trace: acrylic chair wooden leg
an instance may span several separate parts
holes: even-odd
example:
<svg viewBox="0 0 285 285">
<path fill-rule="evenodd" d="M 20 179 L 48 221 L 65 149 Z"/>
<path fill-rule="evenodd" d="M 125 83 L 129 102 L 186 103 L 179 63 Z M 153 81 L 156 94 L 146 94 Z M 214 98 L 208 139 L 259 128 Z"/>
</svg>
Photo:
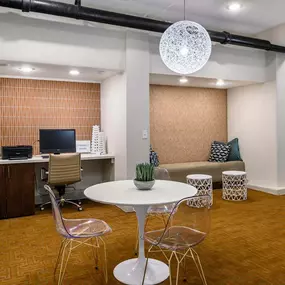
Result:
<svg viewBox="0 0 285 285">
<path fill-rule="evenodd" d="M 179 277 L 179 273 L 180 265 L 179 261 L 177 265 L 176 278 L 176 285 L 178 285 Z"/>
<path fill-rule="evenodd" d="M 63 239 L 61 243 L 61 244 L 58 254 L 56 264 L 54 270 L 54 281 L 55 279 L 56 272 L 59 264 L 59 262 L 61 258 L 64 245 L 65 245 L 66 239 Z"/>
<path fill-rule="evenodd" d="M 180 264 L 182 260 L 180 260 L 178 256 L 176 251 L 174 251 L 174 255 L 176 259 L 177 263 L 176 276 L 176 285 L 178 285 L 179 280 L 179 276 Z"/>
<path fill-rule="evenodd" d="M 105 266 L 105 271 L 104 269 L 105 273 L 105 282 L 108 283 L 108 279 L 107 264 L 107 254 L 105 242 L 103 242 L 104 252 Z"/>
<path fill-rule="evenodd" d="M 64 277 L 68 261 L 69 260 L 72 249 L 72 240 L 68 240 L 70 241 L 66 242 L 63 248 L 62 256 L 61 261 L 59 277 L 58 281 L 58 285 L 61 285 Z M 68 251 L 66 259 L 65 260 L 65 255 L 66 251 Z M 67 248 L 68 245 L 68 250 Z"/>
<path fill-rule="evenodd" d="M 97 237 L 93 238 L 91 238 L 90 243 L 91 241 L 92 250 L 95 263 L 95 269 L 97 270 L 100 268 L 98 267 L 99 259 L 98 254 L 99 242 Z M 97 242 L 94 242 L 94 238 L 95 240 Z"/>
<path fill-rule="evenodd" d="M 64 262 L 65 252 L 67 246 L 69 245 L 70 241 L 71 240 L 66 240 L 66 241 L 63 246 L 61 252 L 60 260 L 59 264 L 60 262 L 59 273 L 58 280 L 58 284 L 60 284 L 61 276 Z"/>
<path fill-rule="evenodd" d="M 102 265 L 104 278 L 106 283 L 108 282 L 108 278 L 107 261 L 107 254 L 106 245 L 103 239 L 104 238 L 99 237 L 98 242 L 98 246 L 99 244 L 99 239 L 102 244 L 103 252 L 103 258 Z M 100 248 L 99 246 L 98 249 Z"/>
<path fill-rule="evenodd" d="M 207 285 L 207 283 L 204 273 L 200 260 L 198 253 L 195 250 L 191 249 L 190 249 L 192 257 L 196 266 L 202 281 L 204 285 Z"/>
<path fill-rule="evenodd" d="M 186 257 L 187 259 L 186 254 L 183 259 L 183 269 L 184 273 L 183 280 L 185 283 L 187 280 L 187 270 L 186 265 L 187 267 L 186 262 Z"/>
<path fill-rule="evenodd" d="M 169 272 L 169 279 L 170 285 L 172 285 L 172 269 L 171 265 L 172 263 L 172 259 L 174 255 L 174 252 L 171 252 L 171 254 L 168 260 Z"/>
</svg>

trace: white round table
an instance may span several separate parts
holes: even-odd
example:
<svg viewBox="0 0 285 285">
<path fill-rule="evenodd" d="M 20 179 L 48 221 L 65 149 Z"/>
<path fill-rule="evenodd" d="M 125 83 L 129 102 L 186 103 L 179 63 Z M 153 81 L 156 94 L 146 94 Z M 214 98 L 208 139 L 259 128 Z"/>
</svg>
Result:
<svg viewBox="0 0 285 285">
<path fill-rule="evenodd" d="M 145 219 L 149 206 L 154 205 L 173 203 L 185 198 L 194 196 L 197 192 L 196 188 L 185 183 L 162 180 L 156 180 L 154 187 L 150 190 L 137 190 L 132 180 L 123 180 L 98 184 L 87 188 L 84 192 L 85 196 L 91 200 L 107 204 L 127 206 L 133 206 L 136 212 L 139 228 L 139 254 L 137 258 L 127 260 L 117 265 L 114 270 L 114 275 L 116 279 L 125 284 L 134 285 L 141 284 L 143 276 L 146 261 L 144 249 L 144 235 Z M 154 259 L 149 259 L 147 269 L 144 285 L 147 285 L 160 283 L 169 277 L 169 267 L 164 263 Z"/>
</svg>

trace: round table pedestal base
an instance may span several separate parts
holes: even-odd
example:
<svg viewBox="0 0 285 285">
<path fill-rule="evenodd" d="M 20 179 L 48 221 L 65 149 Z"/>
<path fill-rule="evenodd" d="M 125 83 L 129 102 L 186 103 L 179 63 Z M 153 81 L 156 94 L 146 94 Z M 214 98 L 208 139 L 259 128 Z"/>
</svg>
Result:
<svg viewBox="0 0 285 285">
<path fill-rule="evenodd" d="M 117 265 L 114 270 L 114 274 L 115 278 L 124 284 L 133 285 L 138 285 L 142 284 L 142 280 L 144 271 L 144 265 L 141 261 L 140 263 L 137 258 L 133 259 L 127 260 Z M 168 278 L 169 274 L 169 270 L 168 266 L 164 263 L 160 261 L 153 259 L 148 259 L 148 265 L 144 284 L 147 285 L 159 284 Z"/>
</svg>

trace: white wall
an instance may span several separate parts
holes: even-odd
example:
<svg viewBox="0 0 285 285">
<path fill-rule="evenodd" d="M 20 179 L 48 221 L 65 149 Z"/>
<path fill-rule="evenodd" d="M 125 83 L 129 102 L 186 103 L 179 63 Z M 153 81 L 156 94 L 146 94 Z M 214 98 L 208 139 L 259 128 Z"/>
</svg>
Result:
<svg viewBox="0 0 285 285">
<path fill-rule="evenodd" d="M 284 82 L 285 74 L 285 55 L 281 53 L 268 53 L 267 56 L 267 70 L 271 77 L 276 79 L 276 118 L 277 140 L 277 184 L 281 190 L 279 192 L 285 193 L 285 132 L 284 133 L 285 125 L 285 80 Z M 285 39 L 284 35 L 285 31 L 285 24 L 283 24 L 263 32 L 257 35 L 257 37 L 265 39 L 271 41 L 271 43 L 283 46 L 285 46 Z"/>
<path fill-rule="evenodd" d="M 84 67 L 88 67 L 115 70 L 124 70 L 125 66 L 125 33 L 110 30 L 78 25 L 74 25 L 24 17 L 16 14 L 0 14 L 0 60 L 7 60 L 24 62 L 39 63 Z"/>
<path fill-rule="evenodd" d="M 285 29 L 285 24 L 282 24 L 278 26 L 270 29 L 269 29 L 258 34 L 256 37 L 263 39 L 268 40 L 273 44 L 280 45 L 285 45 L 285 39 L 284 35 Z"/>
<path fill-rule="evenodd" d="M 275 189 L 278 187 L 277 178 L 277 156 L 276 101 L 276 81 L 267 83 L 235 88 L 228 90 L 228 134 L 229 140 L 236 137 L 239 138 L 241 154 L 246 166 L 246 170 L 249 178 L 249 184 L 257 188 L 262 188 Z"/>
<path fill-rule="evenodd" d="M 105 133 L 107 141 L 108 152 L 115 155 L 115 180 L 119 180 L 126 179 L 127 175 L 127 142 L 126 109 L 126 74 L 120 74 L 105 80 L 101 85 L 101 128 Z"/>
<path fill-rule="evenodd" d="M 277 110 L 276 108 L 277 124 L 277 153 L 278 165 L 277 163 L 278 171 L 277 173 L 278 177 L 278 187 L 285 187 L 285 79 L 284 81 L 285 75 L 285 54 L 277 54 L 276 57 L 276 102 Z"/>
<path fill-rule="evenodd" d="M 264 82 L 268 80 L 267 75 L 268 75 L 267 68 L 267 59 L 265 51 L 229 46 L 224 46 L 217 44 L 212 47 L 212 54 L 207 64 L 199 71 L 190 76 L 196 77 L 215 78 L 220 78 L 226 80 L 236 80 L 247 81 Z M 159 54 L 159 38 L 155 37 L 150 37 L 151 64 L 150 69 L 150 73 L 171 75 L 175 74 L 164 65 Z"/>
</svg>

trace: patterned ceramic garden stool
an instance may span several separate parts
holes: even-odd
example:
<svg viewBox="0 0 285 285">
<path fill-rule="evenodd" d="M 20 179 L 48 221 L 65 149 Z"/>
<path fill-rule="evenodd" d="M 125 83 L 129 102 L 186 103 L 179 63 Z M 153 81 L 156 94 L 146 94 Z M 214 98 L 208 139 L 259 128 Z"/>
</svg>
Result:
<svg viewBox="0 0 285 285">
<path fill-rule="evenodd" d="M 198 196 L 209 195 L 211 198 L 211 206 L 213 203 L 213 191 L 212 180 L 212 176 L 208 175 L 200 174 L 195 174 L 191 175 L 186 175 L 187 183 L 193 186 L 198 190 L 196 196 Z M 187 202 L 187 205 L 193 207 L 199 207 L 199 198 L 195 199 L 191 199 L 191 200 Z"/>
<path fill-rule="evenodd" d="M 242 201 L 247 199 L 247 179 L 246 172 L 240 171 L 223 171 L 222 174 L 223 192 L 222 197 L 224 200 L 237 201 Z"/>
</svg>

